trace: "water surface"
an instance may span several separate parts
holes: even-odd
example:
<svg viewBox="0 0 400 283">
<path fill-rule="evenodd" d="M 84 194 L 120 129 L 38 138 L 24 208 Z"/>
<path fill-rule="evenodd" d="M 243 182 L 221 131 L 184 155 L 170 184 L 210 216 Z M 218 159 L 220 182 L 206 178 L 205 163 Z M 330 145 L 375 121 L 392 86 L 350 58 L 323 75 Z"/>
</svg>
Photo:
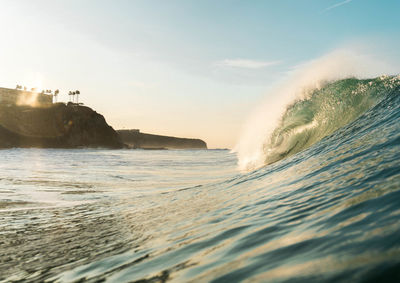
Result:
<svg viewBox="0 0 400 283">
<path fill-rule="evenodd" d="M 0 281 L 5 282 L 166 282 L 395 282 L 400 281 L 400 98 L 400 89 L 397 85 L 354 120 L 306 148 L 274 163 L 247 173 L 237 171 L 237 155 L 223 150 L 168 151 L 118 150 L 71 150 L 15 149 L 0 151 Z M 299 137 L 304 141 L 305 135 Z"/>
</svg>

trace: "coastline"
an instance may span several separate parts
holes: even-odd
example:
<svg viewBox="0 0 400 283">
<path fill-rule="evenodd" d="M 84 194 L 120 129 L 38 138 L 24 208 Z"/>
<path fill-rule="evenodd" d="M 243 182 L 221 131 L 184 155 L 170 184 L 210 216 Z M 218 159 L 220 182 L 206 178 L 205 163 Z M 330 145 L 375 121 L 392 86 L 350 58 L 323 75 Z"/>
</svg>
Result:
<svg viewBox="0 0 400 283">
<path fill-rule="evenodd" d="M 90 107 L 74 104 L 56 103 L 40 107 L 21 106 L 10 104 L 0 104 L 0 149 L 11 148 L 61 148 L 65 149 L 82 148 L 132 149 L 158 150 L 175 149 L 207 149 L 206 143 L 199 139 L 194 139 L 182 138 L 141 133 L 137 130 L 114 130 L 106 121 L 103 115 L 98 113 Z"/>
</svg>

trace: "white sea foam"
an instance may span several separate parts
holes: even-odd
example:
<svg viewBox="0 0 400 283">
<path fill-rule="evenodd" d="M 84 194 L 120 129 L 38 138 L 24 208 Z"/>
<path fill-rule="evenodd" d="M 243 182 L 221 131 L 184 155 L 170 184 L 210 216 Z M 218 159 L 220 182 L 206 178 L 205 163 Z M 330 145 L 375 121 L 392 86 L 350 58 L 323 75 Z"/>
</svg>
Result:
<svg viewBox="0 0 400 283">
<path fill-rule="evenodd" d="M 241 137 L 233 150 L 237 152 L 239 160 L 238 165 L 240 170 L 252 170 L 260 167 L 265 164 L 265 159 L 264 144 L 275 128 L 287 106 L 289 104 L 297 99 L 307 99 L 308 90 L 319 89 L 324 83 L 349 77 L 364 78 L 375 77 L 384 74 L 390 74 L 394 72 L 392 68 L 381 61 L 369 56 L 363 55 L 356 51 L 345 49 L 341 49 L 330 53 L 318 59 L 296 66 L 289 72 L 284 82 L 271 90 L 267 97 L 253 113 L 245 124 Z"/>
</svg>

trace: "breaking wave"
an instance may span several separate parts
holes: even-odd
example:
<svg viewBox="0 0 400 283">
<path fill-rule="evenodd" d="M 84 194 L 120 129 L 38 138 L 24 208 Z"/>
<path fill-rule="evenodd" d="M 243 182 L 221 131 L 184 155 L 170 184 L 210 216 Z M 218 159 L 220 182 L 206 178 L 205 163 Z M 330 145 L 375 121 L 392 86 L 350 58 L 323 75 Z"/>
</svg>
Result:
<svg viewBox="0 0 400 283">
<path fill-rule="evenodd" d="M 290 82 L 274 90 L 271 97 L 252 116 L 239 142 L 234 150 L 238 153 L 240 170 L 251 170 L 275 162 L 299 152 L 309 147 L 349 123 L 353 121 L 388 95 L 396 91 L 400 84 L 400 76 L 381 75 L 374 78 L 365 78 L 375 74 L 367 71 L 374 68 L 376 73 L 389 69 L 383 65 L 361 56 L 349 52 L 339 51 L 331 54 L 301 67 L 292 77 Z"/>
<path fill-rule="evenodd" d="M 306 94 L 307 99 L 296 101 L 287 108 L 278 125 L 273 132 L 264 145 L 263 149 L 265 156 L 265 163 L 269 164 L 299 152 L 309 147 L 323 138 L 331 134 L 338 129 L 355 120 L 367 110 L 378 103 L 382 98 L 395 92 L 400 84 L 400 78 L 394 77 L 383 76 L 379 78 L 360 80 L 353 78 L 345 79 L 330 83 L 320 89 L 313 90 Z"/>
</svg>

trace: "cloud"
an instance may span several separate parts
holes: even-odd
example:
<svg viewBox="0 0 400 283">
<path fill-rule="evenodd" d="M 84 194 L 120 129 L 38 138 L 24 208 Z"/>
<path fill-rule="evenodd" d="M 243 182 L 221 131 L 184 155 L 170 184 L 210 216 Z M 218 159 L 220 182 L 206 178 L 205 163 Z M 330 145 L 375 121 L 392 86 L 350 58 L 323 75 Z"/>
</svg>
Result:
<svg viewBox="0 0 400 283">
<path fill-rule="evenodd" d="M 216 63 L 217 66 L 222 67 L 240 68 L 253 69 L 258 69 L 272 66 L 277 65 L 281 63 L 281 61 L 260 61 L 245 59 L 226 59 Z"/>
<path fill-rule="evenodd" d="M 325 12 L 326 12 L 330 10 L 341 6 L 347 4 L 351 2 L 353 0 L 347 0 L 340 2 L 328 7 L 324 10 L 322 11 Z"/>
</svg>

